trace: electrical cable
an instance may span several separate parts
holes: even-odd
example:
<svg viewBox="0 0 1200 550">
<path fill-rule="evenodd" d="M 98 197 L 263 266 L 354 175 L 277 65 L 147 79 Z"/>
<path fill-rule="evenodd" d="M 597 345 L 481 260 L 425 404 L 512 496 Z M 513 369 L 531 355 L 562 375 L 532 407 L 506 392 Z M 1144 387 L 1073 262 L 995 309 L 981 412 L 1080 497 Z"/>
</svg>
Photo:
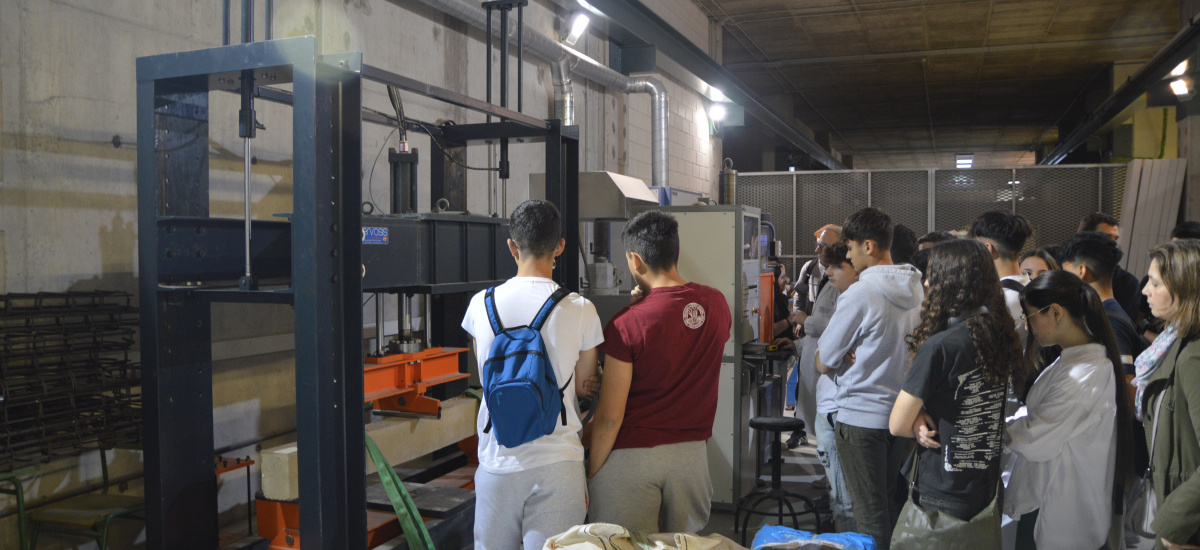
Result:
<svg viewBox="0 0 1200 550">
<path fill-rule="evenodd" d="M 373 192 L 373 175 L 379 159 L 383 151 L 387 146 L 388 141 L 392 135 L 396 134 L 399 128 L 397 128 L 392 130 L 384 140 L 373 162 L 368 178 L 368 194 L 370 198 L 370 203 L 375 210 L 382 212 L 383 210 L 376 204 Z"/>
</svg>

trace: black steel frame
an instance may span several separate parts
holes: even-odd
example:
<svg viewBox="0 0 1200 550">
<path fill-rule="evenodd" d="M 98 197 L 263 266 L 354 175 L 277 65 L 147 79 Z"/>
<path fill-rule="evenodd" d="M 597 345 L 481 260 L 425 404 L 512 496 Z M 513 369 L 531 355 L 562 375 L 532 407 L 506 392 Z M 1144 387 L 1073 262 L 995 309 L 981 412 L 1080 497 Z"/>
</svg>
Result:
<svg viewBox="0 0 1200 550">
<path fill-rule="evenodd" d="M 578 243 L 578 129 L 537 119 L 361 64 L 361 53 L 318 55 L 315 38 L 309 36 L 145 57 L 137 59 L 139 274 L 143 384 L 147 537 L 150 548 L 211 548 L 217 545 L 217 485 L 212 465 L 213 449 L 211 346 L 211 302 L 287 303 L 293 306 L 295 321 L 296 399 L 301 535 L 306 549 L 366 548 L 364 469 L 361 295 L 361 126 L 364 121 L 396 124 L 396 120 L 363 112 L 361 100 L 362 79 L 394 86 L 501 118 L 499 123 L 440 127 L 444 145 L 502 137 L 544 139 L 546 151 L 546 197 L 561 209 L 567 243 Z M 277 289 L 238 290 L 236 280 L 226 281 L 242 258 L 241 238 L 231 220 L 211 218 L 209 212 L 208 94 L 212 91 L 238 92 L 243 71 L 254 71 L 257 96 L 293 105 L 293 212 L 290 223 L 255 221 L 251 260 L 262 283 L 278 282 Z M 578 261 L 559 262 L 555 279 L 571 289 L 579 288 Z M 260 86 L 292 83 L 291 93 Z"/>
</svg>

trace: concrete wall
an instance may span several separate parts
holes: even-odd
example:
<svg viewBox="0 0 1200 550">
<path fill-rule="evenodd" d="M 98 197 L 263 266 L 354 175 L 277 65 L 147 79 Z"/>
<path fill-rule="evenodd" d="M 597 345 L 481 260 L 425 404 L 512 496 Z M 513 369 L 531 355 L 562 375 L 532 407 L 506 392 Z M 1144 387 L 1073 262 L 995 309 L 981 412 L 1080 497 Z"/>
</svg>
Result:
<svg viewBox="0 0 1200 550">
<path fill-rule="evenodd" d="M 219 46 L 221 41 L 221 2 L 214 0 L 11 0 L 0 2 L 0 293 L 100 289 L 137 290 L 135 59 L 141 56 Z M 311 0 L 275 0 L 275 37 L 315 34 L 319 26 L 324 52 L 363 50 L 366 63 L 479 98 L 485 97 L 483 34 L 411 0 L 349 0 L 319 3 Z M 285 306 L 214 305 L 214 448 L 255 459 L 258 448 L 279 443 L 294 429 L 294 389 L 291 310 Z M 623 96 L 577 78 L 575 86 L 583 170 L 613 170 L 650 181 L 650 100 L 644 95 Z M 662 75 L 671 96 L 670 184 L 714 195 L 722 144 L 708 135 L 703 102 L 697 93 Z M 267 127 L 253 143 L 252 199 L 257 220 L 291 210 L 291 116 L 288 108 L 259 102 L 259 120 Z M 237 97 L 222 93 L 211 97 L 210 156 L 213 216 L 241 217 L 241 142 L 236 131 Z M 506 214 L 528 195 L 529 174 L 544 171 L 541 147 L 531 144 L 512 146 L 512 179 L 504 186 L 492 172 L 469 171 L 468 207 L 472 212 Z M 32 505 L 99 483 L 98 457 L 95 453 L 47 464 L 25 483 Z M 383 206 L 389 203 L 385 160 L 374 162 L 378 151 L 397 142 L 390 129 L 364 124 L 363 196 Z M 547 118 L 553 101 L 550 71 L 543 59 L 525 56 L 525 113 Z M 711 45 L 708 21 L 692 0 L 651 3 L 696 45 Z M 483 116 L 404 93 L 406 116 L 426 121 L 483 122 Z M 221 518 L 235 531 L 242 520 L 245 477 L 236 472 L 222 477 Z M 141 453 L 130 451 L 109 454 L 113 478 L 130 478 L 125 490 L 140 494 Z M 557 18 L 552 3 L 540 0 L 527 7 L 526 28 L 553 36 Z M 0 497 L 0 549 L 17 547 L 13 500 Z M 496 164 L 497 147 L 480 144 L 469 148 L 468 163 L 476 167 Z M 386 93 L 379 85 L 364 85 L 364 105 L 391 113 Z M 592 34 L 576 45 L 603 63 L 608 49 L 602 37 Z M 120 531 L 114 547 L 127 547 L 138 540 L 139 524 Z M 420 165 L 420 205 L 429 206 L 428 163 Z M 39 548 L 74 547 L 79 541 L 45 536 Z M 424 135 L 409 134 L 412 145 L 427 153 L 432 145 Z M 396 332 L 394 304 L 387 309 L 389 332 Z M 264 36 L 261 4 L 256 37 Z M 368 305 L 364 322 L 373 324 L 374 314 Z M 240 26 L 236 13 L 232 20 L 235 40 Z"/>
</svg>

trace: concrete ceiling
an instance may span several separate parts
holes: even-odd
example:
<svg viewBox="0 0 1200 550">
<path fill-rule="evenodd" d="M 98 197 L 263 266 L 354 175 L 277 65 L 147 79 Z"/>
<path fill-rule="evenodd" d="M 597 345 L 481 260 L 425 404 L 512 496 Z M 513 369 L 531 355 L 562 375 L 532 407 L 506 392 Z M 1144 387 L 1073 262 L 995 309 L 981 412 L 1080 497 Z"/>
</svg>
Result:
<svg viewBox="0 0 1200 550">
<path fill-rule="evenodd" d="M 1070 109 L 1083 107 L 1087 90 L 1111 91 L 1111 64 L 1116 61 L 1146 61 L 1180 29 L 1178 0 L 697 0 L 703 9 L 724 28 L 723 65 L 763 97 L 784 96 L 793 106 L 793 115 L 820 135 L 826 133 L 833 149 L 853 155 L 855 168 L 953 167 L 955 153 L 974 153 L 976 165 L 1007 166 L 1033 163 L 1038 145 L 1057 141 L 1058 125 Z"/>
</svg>

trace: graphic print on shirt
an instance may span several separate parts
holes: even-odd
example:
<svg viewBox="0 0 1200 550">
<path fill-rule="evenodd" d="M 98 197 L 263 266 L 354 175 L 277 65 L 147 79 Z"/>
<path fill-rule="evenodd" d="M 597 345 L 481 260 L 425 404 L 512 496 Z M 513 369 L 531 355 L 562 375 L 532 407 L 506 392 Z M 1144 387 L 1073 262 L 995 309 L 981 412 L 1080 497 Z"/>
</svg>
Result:
<svg viewBox="0 0 1200 550">
<path fill-rule="evenodd" d="M 702 327 L 705 321 L 705 310 L 697 303 L 693 302 L 684 307 L 683 314 L 684 325 L 691 329 L 696 329 Z"/>
<path fill-rule="evenodd" d="M 954 424 L 957 433 L 951 436 L 944 454 L 944 467 L 946 471 L 985 470 L 998 458 L 1001 448 L 999 425 L 1006 391 L 1004 385 L 987 384 L 981 367 L 957 378 L 958 385 L 955 394 L 955 400 L 959 405 L 960 414 Z"/>
</svg>

